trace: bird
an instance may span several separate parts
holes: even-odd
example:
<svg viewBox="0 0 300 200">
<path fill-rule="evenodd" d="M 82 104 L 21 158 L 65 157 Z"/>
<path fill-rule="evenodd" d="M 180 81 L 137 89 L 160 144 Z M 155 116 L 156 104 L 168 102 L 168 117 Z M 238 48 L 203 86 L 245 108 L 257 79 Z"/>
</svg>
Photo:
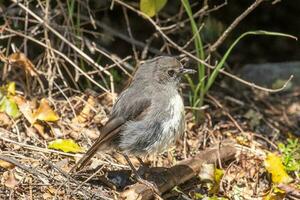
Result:
<svg viewBox="0 0 300 200">
<path fill-rule="evenodd" d="M 144 156 L 151 154 L 163 152 L 182 135 L 185 129 L 184 112 L 184 105 L 183 100 L 179 91 L 179 85 L 184 74 L 197 72 L 195 70 L 184 68 L 182 64 L 175 57 L 167 56 L 160 56 L 144 62 L 137 70 L 130 84 L 119 96 L 114 104 L 107 123 L 100 129 L 100 136 L 71 170 L 71 172 L 77 171 L 83 168 L 94 155 L 97 151 L 109 151 L 114 150 L 122 153 L 133 171 L 138 178 L 140 177 L 129 159 L 128 155 L 132 155 L 137 157 Z"/>
</svg>

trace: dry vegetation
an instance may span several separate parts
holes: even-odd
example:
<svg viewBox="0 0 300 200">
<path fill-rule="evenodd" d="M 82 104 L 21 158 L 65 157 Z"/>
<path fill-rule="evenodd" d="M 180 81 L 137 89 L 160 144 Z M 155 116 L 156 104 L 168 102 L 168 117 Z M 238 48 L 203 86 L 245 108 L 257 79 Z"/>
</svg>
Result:
<svg viewBox="0 0 300 200">
<path fill-rule="evenodd" d="M 139 10 L 137 3 L 130 1 L 99 1 L 97 5 L 87 1 L 49 1 L 33 0 L 20 1 L 12 0 L 3 4 L 0 31 L 0 70 L 1 76 L 0 101 L 7 99 L 9 110 L 0 107 L 0 199 L 133 199 L 137 192 L 145 199 L 152 195 L 160 199 L 299 199 L 300 146 L 295 135 L 299 134 L 300 88 L 278 94 L 270 94 L 276 91 L 280 91 L 287 85 L 275 90 L 261 87 L 247 82 L 224 70 L 221 73 L 252 87 L 241 89 L 239 95 L 228 81 L 221 80 L 207 95 L 202 108 L 188 106 L 190 84 L 183 84 L 183 94 L 186 100 L 186 134 L 176 145 L 163 154 L 146 157 L 145 162 L 151 166 L 150 170 L 144 169 L 147 176 L 159 185 L 161 194 L 145 193 L 131 176 L 131 172 L 124 159 L 119 153 L 105 154 L 99 153 L 83 172 L 71 176 L 68 172 L 85 151 L 100 134 L 98 130 L 105 122 L 119 91 L 127 85 L 140 61 L 159 55 L 176 55 L 180 58 L 198 61 L 212 71 L 215 67 L 215 62 L 220 57 L 217 49 L 243 19 L 264 1 L 257 0 L 247 9 L 211 43 L 205 44 L 204 50 L 208 52 L 207 59 L 202 60 L 195 56 L 189 20 L 179 0 L 177 14 L 172 16 L 166 11 L 155 17 L 151 18 Z M 200 23 L 212 12 L 216 12 L 227 4 L 211 6 L 205 3 L 192 16 Z M 49 142 L 60 138 L 78 142 L 67 152 L 49 148 Z M 136 23 L 143 24 L 146 31 L 135 38 L 131 29 Z M 195 124 L 194 115 L 196 111 L 201 111 L 204 117 L 200 125 Z M 117 22 L 108 18 L 107 12 L 116 12 L 123 21 Z M 179 165 L 186 166 L 180 169 L 170 167 Z M 171 179 L 164 171 L 171 172 Z M 133 157 L 134 165 L 140 165 Z M 266 161 L 276 168 L 268 167 Z M 161 181 L 159 176 L 168 180 Z M 187 171 L 190 166 L 194 171 Z"/>
</svg>

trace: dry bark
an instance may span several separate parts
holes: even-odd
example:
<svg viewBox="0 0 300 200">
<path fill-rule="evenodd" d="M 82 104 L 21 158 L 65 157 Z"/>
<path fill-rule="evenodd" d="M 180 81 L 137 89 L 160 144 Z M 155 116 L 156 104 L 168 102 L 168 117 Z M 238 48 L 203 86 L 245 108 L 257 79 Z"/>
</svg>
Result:
<svg viewBox="0 0 300 200">
<path fill-rule="evenodd" d="M 236 154 L 237 150 L 235 147 L 233 142 L 227 142 L 224 142 L 217 147 L 211 148 L 201 152 L 195 156 L 191 158 L 184 160 L 180 162 L 176 165 L 170 168 L 165 168 L 161 167 L 149 169 L 149 175 L 145 177 L 148 180 L 155 183 L 159 191 L 160 195 L 173 188 L 174 187 L 183 183 L 195 176 L 200 172 L 201 168 L 204 163 L 217 163 L 220 158 L 221 162 L 227 161 L 234 158 Z M 153 190 L 145 185 L 140 183 L 136 183 L 120 194 L 122 199 L 130 199 L 146 200 L 153 199 L 156 195 Z"/>
</svg>

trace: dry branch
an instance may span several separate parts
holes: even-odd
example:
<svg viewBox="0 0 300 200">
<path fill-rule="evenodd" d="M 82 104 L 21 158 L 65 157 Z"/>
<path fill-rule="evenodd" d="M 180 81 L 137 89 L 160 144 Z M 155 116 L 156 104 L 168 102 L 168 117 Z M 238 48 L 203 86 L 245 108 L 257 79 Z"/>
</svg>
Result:
<svg viewBox="0 0 300 200">
<path fill-rule="evenodd" d="M 228 36 L 235 27 L 247 16 L 257 7 L 265 0 L 257 0 L 249 6 L 242 14 L 235 19 L 232 23 L 223 33 L 214 44 L 210 46 L 209 51 L 211 52 L 216 50 L 223 42 Z"/>
<path fill-rule="evenodd" d="M 142 17 L 152 24 L 164 40 L 165 40 L 170 43 L 169 44 L 182 53 L 207 67 L 213 70 L 215 69 L 215 66 L 213 66 L 209 64 L 204 60 L 202 60 L 197 57 L 191 53 L 187 51 L 182 47 L 180 46 L 164 33 L 161 27 L 157 25 L 157 23 L 150 17 L 144 13 L 140 11 L 120 0 L 115 0 L 113 1 L 117 3 L 122 6 L 123 6 L 136 13 L 140 16 Z M 218 72 L 222 74 L 223 74 L 233 79 L 250 87 L 253 88 L 272 93 L 275 93 L 281 91 L 286 88 L 287 84 L 290 82 L 293 77 L 291 76 L 285 83 L 281 88 L 275 89 L 271 89 L 263 87 L 247 81 L 235 75 L 228 72 L 223 69 L 222 69 Z M 252 11 L 252 7 L 250 7 L 243 15 L 247 15 L 247 12 L 251 12 Z M 264 0 L 257 0 L 258 3 L 255 3 L 255 5 L 253 9 L 260 4 L 259 2 Z M 234 27 L 237 22 L 234 21 L 233 24 Z M 224 38 L 225 40 L 226 34 L 227 33 L 223 33 L 225 34 Z M 241 19 L 238 20 L 242 20 L 242 17 Z"/>
<path fill-rule="evenodd" d="M 216 147 L 206 150 L 196 155 L 196 156 L 180 162 L 176 165 L 170 168 L 154 168 L 150 169 L 149 176 L 150 177 L 146 179 L 155 183 L 161 195 L 162 194 L 176 186 L 181 184 L 194 177 L 200 172 L 201 168 L 204 163 L 216 163 L 220 160 L 224 162 L 234 158 L 237 152 L 237 150 L 232 142 L 226 142 L 221 144 Z M 123 192 L 119 195 L 124 199 L 135 199 L 144 200 L 153 199 L 155 194 L 152 189 L 149 188 L 145 185 L 140 183 L 136 183 Z"/>
</svg>

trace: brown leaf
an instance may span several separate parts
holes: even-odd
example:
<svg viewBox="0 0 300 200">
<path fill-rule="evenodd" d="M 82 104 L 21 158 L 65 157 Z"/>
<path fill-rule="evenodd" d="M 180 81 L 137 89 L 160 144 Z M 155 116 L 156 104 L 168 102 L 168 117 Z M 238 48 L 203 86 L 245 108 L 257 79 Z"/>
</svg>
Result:
<svg viewBox="0 0 300 200">
<path fill-rule="evenodd" d="M 36 121 L 35 120 L 33 116 L 32 109 L 30 103 L 31 102 L 26 101 L 23 97 L 17 96 L 15 96 L 14 99 L 18 106 L 20 111 L 28 121 L 32 124 Z"/>
<path fill-rule="evenodd" d="M 84 123 L 88 121 L 91 117 L 92 112 L 91 114 L 92 107 L 94 107 L 95 103 L 95 98 L 93 96 L 89 96 L 88 100 L 87 101 L 87 102 L 82 110 L 78 116 L 76 116 L 73 120 L 73 122 Z"/>
<path fill-rule="evenodd" d="M 8 62 L 13 65 L 20 67 L 24 69 L 26 73 L 28 73 L 32 76 L 38 76 L 38 74 L 34 66 L 30 60 L 26 57 L 26 55 L 20 52 L 18 52 L 11 54 L 8 58 Z"/>
<path fill-rule="evenodd" d="M 284 190 L 287 195 L 291 197 L 294 197 L 294 199 L 299 198 L 300 198 L 300 189 L 295 185 L 289 184 L 291 185 L 285 184 L 279 184 L 278 187 L 279 189 Z"/>
<path fill-rule="evenodd" d="M 13 189 L 14 188 L 17 186 L 18 182 L 15 177 L 14 173 L 11 171 L 7 171 L 3 173 L 1 180 L 2 184 L 9 188 Z"/>
<path fill-rule="evenodd" d="M 33 126 L 37 131 L 40 136 L 44 139 L 46 140 L 50 139 L 50 136 L 49 135 L 45 133 L 45 129 L 43 125 L 42 125 L 37 122 L 33 124 Z"/>
<path fill-rule="evenodd" d="M 10 169 L 14 168 L 14 165 L 12 163 L 2 160 L 0 160 L 0 167 L 4 168 L 5 169 Z"/>
<path fill-rule="evenodd" d="M 7 114 L 4 113 L 0 113 L 0 126 L 5 127 L 11 125 L 11 120 L 10 119 L 7 115 Z"/>
</svg>

